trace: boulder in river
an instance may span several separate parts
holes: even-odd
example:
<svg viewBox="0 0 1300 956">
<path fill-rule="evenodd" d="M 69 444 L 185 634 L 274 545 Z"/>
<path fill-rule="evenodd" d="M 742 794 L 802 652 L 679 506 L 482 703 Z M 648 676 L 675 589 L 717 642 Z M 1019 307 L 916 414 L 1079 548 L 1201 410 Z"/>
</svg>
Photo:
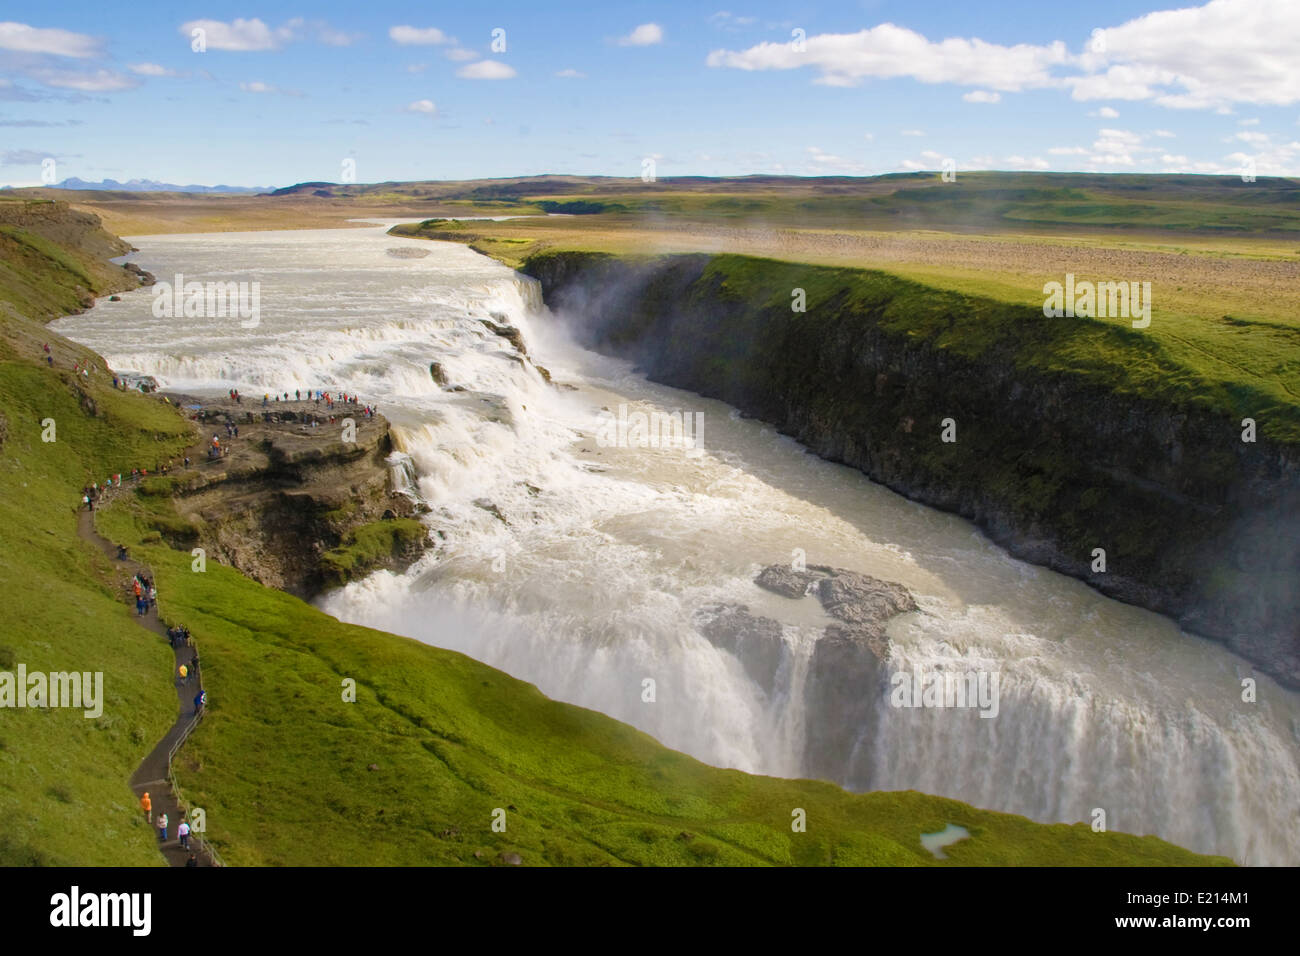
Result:
<svg viewBox="0 0 1300 956">
<path fill-rule="evenodd" d="M 771 565 L 763 569 L 754 581 L 758 586 L 788 598 L 800 598 L 804 596 L 811 585 L 818 580 L 818 576 L 808 571 L 797 570 L 785 565 Z"/>
<path fill-rule="evenodd" d="M 495 334 L 507 340 L 522 356 L 528 353 L 520 331 L 516 328 L 508 325 L 500 325 L 488 319 L 481 319 L 482 324 Z"/>
</svg>

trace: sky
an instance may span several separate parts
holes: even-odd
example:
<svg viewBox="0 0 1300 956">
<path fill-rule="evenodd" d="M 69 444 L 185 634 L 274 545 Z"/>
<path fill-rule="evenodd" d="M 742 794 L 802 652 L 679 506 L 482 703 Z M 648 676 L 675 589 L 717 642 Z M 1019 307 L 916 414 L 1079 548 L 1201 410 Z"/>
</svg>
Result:
<svg viewBox="0 0 1300 956">
<path fill-rule="evenodd" d="M 1188 7 L 1132 0 L 963 2 L 916 0 L 652 2 L 301 2 L 53 2 L 0 6 L 0 185 L 39 185 L 46 178 L 147 179 L 178 184 L 280 186 L 304 181 L 361 182 L 487 178 L 554 173 L 625 176 L 726 175 L 868 175 L 920 169 L 987 169 L 1300 175 L 1300 0 L 1219 0 Z"/>
</svg>

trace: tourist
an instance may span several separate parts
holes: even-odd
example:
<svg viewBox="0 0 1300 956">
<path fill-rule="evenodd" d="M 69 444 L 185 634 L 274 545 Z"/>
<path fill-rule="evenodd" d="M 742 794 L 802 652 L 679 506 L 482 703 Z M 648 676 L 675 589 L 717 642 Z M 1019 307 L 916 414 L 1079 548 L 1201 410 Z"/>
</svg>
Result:
<svg viewBox="0 0 1300 956">
<path fill-rule="evenodd" d="M 177 832 L 180 844 L 183 849 L 189 850 L 189 841 L 190 827 L 183 819 L 178 823 Z"/>
<path fill-rule="evenodd" d="M 197 859 L 195 854 L 191 851 L 185 864 L 186 867 L 197 867 L 198 865 Z"/>
<path fill-rule="evenodd" d="M 147 822 L 152 823 L 152 805 L 150 795 L 147 791 L 142 794 L 140 801 L 141 808 L 145 814 Z"/>
<path fill-rule="evenodd" d="M 168 826 L 168 819 L 166 813 L 161 813 L 157 825 L 160 842 L 166 842 L 168 836 L 167 832 Z"/>
<path fill-rule="evenodd" d="M 189 673 L 188 668 L 183 664 L 178 667 L 179 681 L 181 683 L 188 683 Z"/>
<path fill-rule="evenodd" d="M 202 709 L 206 702 L 206 691 L 200 690 L 194 699 L 195 714 L 197 715 L 201 713 Z"/>
</svg>

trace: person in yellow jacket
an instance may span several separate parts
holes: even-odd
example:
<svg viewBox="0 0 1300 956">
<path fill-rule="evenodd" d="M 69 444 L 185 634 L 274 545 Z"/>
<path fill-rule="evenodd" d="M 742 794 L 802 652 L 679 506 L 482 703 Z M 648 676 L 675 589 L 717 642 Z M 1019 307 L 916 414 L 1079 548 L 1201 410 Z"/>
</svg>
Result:
<svg viewBox="0 0 1300 956">
<path fill-rule="evenodd" d="M 146 816 L 147 822 L 152 822 L 152 804 L 149 792 L 144 792 L 141 797 L 140 804 L 141 808 Z"/>
</svg>

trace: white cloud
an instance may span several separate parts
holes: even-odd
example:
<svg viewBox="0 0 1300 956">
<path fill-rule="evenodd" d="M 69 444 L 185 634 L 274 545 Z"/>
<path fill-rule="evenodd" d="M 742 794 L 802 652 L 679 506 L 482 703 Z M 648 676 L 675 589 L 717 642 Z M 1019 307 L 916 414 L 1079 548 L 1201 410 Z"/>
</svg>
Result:
<svg viewBox="0 0 1300 956">
<path fill-rule="evenodd" d="M 144 76 L 161 77 L 175 77 L 180 75 L 175 71 L 157 64 L 144 62 L 144 63 L 128 64 L 127 68 L 133 73 Z"/>
<path fill-rule="evenodd" d="M 1175 138 L 1175 134 L 1171 131 L 1163 129 L 1158 129 L 1153 131 L 1153 135 L 1163 138 Z"/>
<path fill-rule="evenodd" d="M 1088 116 L 1093 117 L 1107 119 L 1114 119 L 1119 117 L 1119 112 L 1111 107 L 1102 107 L 1095 111 L 1089 112 Z"/>
<path fill-rule="evenodd" d="M 24 53 L 45 54 L 82 58 L 98 55 L 100 51 L 100 41 L 88 35 L 55 28 L 35 28 L 19 22 L 0 22 L 0 48 Z"/>
<path fill-rule="evenodd" d="M 28 74 L 32 78 L 49 87 L 77 90 L 81 92 L 109 92 L 130 89 L 138 86 L 138 80 L 107 69 L 101 69 L 91 72 L 39 68 L 30 70 Z"/>
<path fill-rule="evenodd" d="M 1239 121 L 1239 125 L 1244 126 L 1255 126 L 1259 125 L 1260 121 L 1258 118 L 1247 118 Z"/>
<path fill-rule="evenodd" d="M 1089 151 L 1082 147 L 1051 147 L 1046 151 L 1052 155 L 1088 155 Z"/>
<path fill-rule="evenodd" d="M 406 107 L 406 111 L 416 113 L 431 115 L 436 114 L 437 110 L 434 101 L 427 99 L 421 99 L 411 103 Z"/>
<path fill-rule="evenodd" d="M 585 78 L 586 74 L 571 68 L 566 68 L 566 69 L 556 72 L 555 76 L 563 78 Z"/>
<path fill-rule="evenodd" d="M 275 50 L 296 38 L 296 30 L 304 24 L 301 18 L 290 20 L 280 27 L 273 29 L 258 18 L 247 19 L 237 18 L 229 23 L 205 19 L 189 21 L 179 26 L 179 32 L 188 38 L 194 29 L 203 29 L 205 36 L 206 49 L 211 50 L 238 51 L 242 52 Z"/>
<path fill-rule="evenodd" d="M 995 104 L 1001 101 L 1001 95 L 995 92 L 980 90 L 976 90 L 963 94 L 962 98 L 965 102 L 988 104 Z"/>
<path fill-rule="evenodd" d="M 441 45 L 453 42 L 443 31 L 433 27 L 419 28 L 407 25 L 392 26 L 388 31 L 390 39 L 401 45 Z"/>
<path fill-rule="evenodd" d="M 1026 158 L 1018 155 L 1007 156 L 1005 162 L 1008 168 L 1019 169 L 1046 170 L 1050 168 L 1050 164 L 1045 160 L 1039 157 Z"/>
<path fill-rule="evenodd" d="M 817 173 L 838 173 L 856 175 L 862 175 L 868 173 L 868 167 L 859 161 L 847 159 L 836 155 L 827 153 L 815 146 L 809 146 L 806 150 L 809 162 Z"/>
<path fill-rule="evenodd" d="M 949 38 L 936 43 L 911 30 L 887 23 L 851 34 L 824 34 L 808 37 L 801 53 L 789 42 L 766 42 L 742 51 L 714 50 L 706 59 L 708 66 L 752 70 L 794 69 L 811 67 L 819 71 L 818 84 L 837 86 L 857 86 L 863 79 L 909 77 L 924 83 L 952 83 L 1011 92 L 1053 84 L 1048 67 L 1067 62 L 1066 46 L 1060 40 L 1044 47 L 1022 44 L 1010 47 L 987 43 L 978 39 Z"/>
<path fill-rule="evenodd" d="M 304 95 L 300 91 L 288 89 L 283 89 L 261 81 L 251 81 L 249 82 L 241 82 L 239 85 L 241 91 L 258 94 L 280 94 L 290 96 L 300 96 Z"/>
<path fill-rule="evenodd" d="M 331 46 L 344 47 L 351 46 L 353 42 L 361 38 L 361 34 L 351 34 L 331 27 L 323 21 L 314 21 L 312 25 L 316 37 L 321 43 Z"/>
<path fill-rule="evenodd" d="M 476 63 L 470 64 L 458 70 L 456 75 L 461 78 L 472 79 L 495 80 L 514 78 L 517 74 L 515 70 L 508 65 L 497 61 L 483 60 Z"/>
<path fill-rule="evenodd" d="M 645 46 L 658 44 L 662 42 L 664 35 L 663 29 L 655 23 L 647 23 L 638 26 L 628 35 L 620 38 L 617 42 L 621 46 Z"/>
<path fill-rule="evenodd" d="M 1075 99 L 1148 99 L 1170 108 L 1221 108 L 1236 103 L 1287 105 L 1300 100 L 1300 5 L 1291 0 L 1212 0 L 1203 6 L 1157 11 L 1100 31 L 1105 52 L 1080 58 L 1085 68 L 1096 75 L 1068 80 Z"/>
<path fill-rule="evenodd" d="M 1117 165 L 1132 166 L 1136 162 L 1131 155 L 1141 143 L 1141 135 L 1129 131 L 1110 129 L 1102 129 L 1092 146 L 1091 161 L 1105 165 Z"/>
<path fill-rule="evenodd" d="M 810 68 L 818 72 L 816 84 L 853 87 L 866 79 L 910 78 L 922 83 L 941 83 L 1006 92 L 1043 88 L 1067 89 L 1075 100 L 1150 101 L 1167 108 L 1230 111 L 1234 104 L 1289 105 L 1300 101 L 1300 4 L 1293 0 L 1211 0 L 1203 6 L 1157 11 L 1096 32 L 1101 52 L 1068 53 L 1064 43 L 998 45 L 975 38 L 952 37 L 937 41 L 889 22 L 851 34 L 824 34 L 808 37 L 801 52 L 788 42 L 766 42 L 744 50 L 713 50 L 705 60 L 709 66 L 754 71 Z"/>
<path fill-rule="evenodd" d="M 757 18 L 752 16 L 739 16 L 727 11 L 720 11 L 708 17 L 708 22 L 720 29 L 733 30 L 751 26 L 757 22 Z"/>
</svg>

